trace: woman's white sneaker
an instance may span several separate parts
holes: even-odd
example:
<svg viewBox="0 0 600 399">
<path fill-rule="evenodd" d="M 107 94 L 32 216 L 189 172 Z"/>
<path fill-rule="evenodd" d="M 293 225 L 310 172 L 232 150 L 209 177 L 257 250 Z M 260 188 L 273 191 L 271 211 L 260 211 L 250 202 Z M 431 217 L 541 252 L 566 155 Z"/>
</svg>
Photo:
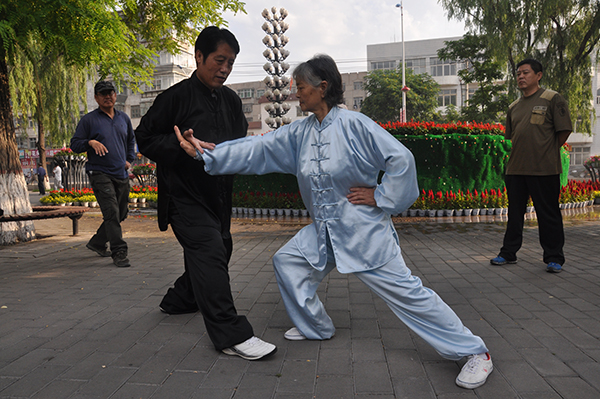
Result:
<svg viewBox="0 0 600 399">
<path fill-rule="evenodd" d="M 234 355 L 239 356 L 247 360 L 257 360 L 263 358 L 276 352 L 277 348 L 275 345 L 263 341 L 257 337 L 254 336 L 241 343 L 228 348 L 223 349 L 222 352 L 228 355 Z"/>
<path fill-rule="evenodd" d="M 285 332 L 284 334 L 284 338 L 288 340 L 295 341 L 306 340 L 306 338 L 296 327 L 292 327 L 292 328 Z"/>
<path fill-rule="evenodd" d="M 468 389 L 474 389 L 483 385 L 489 375 L 493 370 L 493 365 L 489 353 L 468 356 L 468 361 L 467 361 L 460 372 L 455 381 L 458 386 Z"/>
</svg>

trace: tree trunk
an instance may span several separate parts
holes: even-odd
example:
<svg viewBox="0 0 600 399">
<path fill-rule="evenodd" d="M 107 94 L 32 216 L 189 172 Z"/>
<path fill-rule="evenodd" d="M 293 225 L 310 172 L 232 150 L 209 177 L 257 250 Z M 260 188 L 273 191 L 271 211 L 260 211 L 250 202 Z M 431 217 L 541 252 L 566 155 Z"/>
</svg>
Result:
<svg viewBox="0 0 600 399">
<path fill-rule="evenodd" d="M 8 82 L 8 72 L 3 44 L 0 39 L 0 208 L 7 214 L 18 214 L 32 212 L 25 180 L 19 158 L 10 99 L 10 94 Z M 29 241 L 35 238 L 35 229 L 32 221 L 26 222 L 6 222 L 0 223 L 0 245 L 14 244 L 19 241 Z"/>
</svg>

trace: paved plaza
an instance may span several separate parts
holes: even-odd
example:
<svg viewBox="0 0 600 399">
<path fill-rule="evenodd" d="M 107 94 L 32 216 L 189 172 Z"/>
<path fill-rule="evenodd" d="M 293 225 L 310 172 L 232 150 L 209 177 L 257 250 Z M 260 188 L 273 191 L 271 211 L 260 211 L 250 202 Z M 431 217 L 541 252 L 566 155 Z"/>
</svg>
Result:
<svg viewBox="0 0 600 399">
<path fill-rule="evenodd" d="M 135 212 L 123 223 L 132 267 L 118 268 L 84 247 L 102 219 L 97 211 L 88 212 L 80 221 L 80 234 L 73 237 L 69 218 L 35 221 L 39 240 L 0 249 L 0 398 L 89 399 L 93 398 L 244 399 L 326 399 L 459 398 L 596 399 L 600 397 L 600 206 L 592 213 L 575 212 L 565 218 L 567 263 L 562 274 L 545 273 L 535 220 L 526 222 L 525 242 L 516 265 L 491 267 L 488 260 L 498 253 L 506 224 L 495 217 L 465 220 L 444 218 L 398 220 L 397 227 L 406 263 L 425 285 L 437 291 L 474 333 L 482 337 L 491 351 L 495 369 L 484 386 L 470 392 L 453 384 L 463 362 L 446 361 L 402 324 L 379 298 L 373 295 L 355 276 L 332 272 L 318 291 L 338 329 L 333 340 L 287 342 L 282 335 L 291 326 L 278 291 L 271 260 L 274 253 L 307 223 L 304 219 L 234 219 L 234 251 L 230 269 L 231 283 L 238 311 L 249 318 L 258 336 L 279 346 L 277 354 L 256 363 L 216 352 L 209 341 L 200 314 L 170 316 L 160 312 L 157 306 L 168 288 L 183 271 L 182 252 L 171 231 L 159 232 L 152 212 Z"/>
</svg>

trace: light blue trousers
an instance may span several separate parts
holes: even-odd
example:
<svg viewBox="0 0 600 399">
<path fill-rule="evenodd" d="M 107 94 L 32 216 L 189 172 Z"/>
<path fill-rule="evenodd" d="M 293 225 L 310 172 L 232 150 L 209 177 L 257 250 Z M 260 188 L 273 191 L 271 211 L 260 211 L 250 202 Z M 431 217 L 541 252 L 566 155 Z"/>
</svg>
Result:
<svg viewBox="0 0 600 399">
<path fill-rule="evenodd" d="M 465 356 L 487 352 L 488 351 L 482 339 L 471 332 L 448 305 L 432 290 L 423 286 L 419 278 L 412 275 L 399 252 L 397 257 L 382 267 L 372 270 L 353 274 L 382 298 L 399 319 L 434 348 L 442 357 L 452 360 L 459 360 Z M 309 339 L 321 340 L 331 338 L 334 334 L 335 328 L 316 292 L 321 281 L 333 270 L 335 264 L 331 247 L 328 245 L 328 262 L 326 268 L 322 271 L 317 270 L 311 266 L 301 254 L 293 238 L 274 255 L 273 262 L 278 285 L 289 317 L 302 334 Z"/>
</svg>

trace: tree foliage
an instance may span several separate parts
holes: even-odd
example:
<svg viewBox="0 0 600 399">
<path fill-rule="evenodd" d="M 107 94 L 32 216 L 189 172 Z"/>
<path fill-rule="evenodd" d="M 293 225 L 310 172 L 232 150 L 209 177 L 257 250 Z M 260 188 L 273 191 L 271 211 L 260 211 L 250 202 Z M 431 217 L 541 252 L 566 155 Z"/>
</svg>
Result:
<svg viewBox="0 0 600 399">
<path fill-rule="evenodd" d="M 29 66 L 34 70 L 47 61 L 52 72 L 37 82 L 31 82 L 39 93 L 42 79 L 53 79 L 59 74 L 64 77 L 69 76 L 69 68 L 92 68 L 102 79 L 112 74 L 112 79 L 118 82 L 127 81 L 135 85 L 141 82 L 150 82 L 157 53 L 160 49 L 176 54 L 181 43 L 190 42 L 195 39 L 198 29 L 210 24 L 221 25 L 225 23 L 221 15 L 227 10 L 234 12 L 243 12 L 243 3 L 239 0 L 1 0 L 0 8 L 0 207 L 8 213 L 21 213 L 30 209 L 18 156 L 8 75 L 8 65 L 17 66 L 17 61 L 28 61 L 37 60 L 40 64 Z M 53 103 L 42 100 L 53 95 L 45 91 L 43 96 L 38 98 L 37 106 L 49 106 L 41 112 L 54 112 L 60 101 Z M 4 232 L 0 229 L 0 242 L 12 242 L 18 233 L 4 239 Z M 14 186 L 10 190 L 3 180 L 10 181 Z M 16 83 L 21 77 L 13 76 L 12 81 Z M 21 91 L 23 99 L 31 95 Z M 21 99 L 15 98 L 22 107 Z"/>
<path fill-rule="evenodd" d="M 64 146 L 74 131 L 79 118 L 80 103 L 87 109 L 86 98 L 86 81 L 90 76 L 90 68 L 80 67 L 67 63 L 64 57 L 54 52 L 45 51 L 34 37 L 30 37 L 25 48 L 17 47 L 9 69 L 9 82 L 14 114 L 20 116 L 20 121 L 15 128 L 27 128 L 27 120 L 29 116 L 37 121 L 38 131 L 38 148 L 43 156 L 45 145 L 45 137 L 49 138 L 51 144 L 55 146 Z"/>
<path fill-rule="evenodd" d="M 481 37 L 494 60 L 509 67 L 509 100 L 517 99 L 516 78 L 516 65 L 520 60 L 530 57 L 538 59 L 544 65 L 544 75 L 541 82 L 543 86 L 550 88 L 559 92 L 567 99 L 573 119 L 582 119 L 577 128 L 582 132 L 590 132 L 592 108 L 591 77 L 592 57 L 600 39 L 600 3 L 596 0 L 441 0 L 441 3 L 448 13 L 448 17 L 463 20 L 472 33 Z"/>
<path fill-rule="evenodd" d="M 505 75 L 503 66 L 491 56 L 489 48 L 485 44 L 481 37 L 467 34 L 461 40 L 445 42 L 445 47 L 438 51 L 438 58 L 446 60 L 455 60 L 466 66 L 457 72 L 468 93 L 469 84 L 476 84 L 477 88 L 460 109 L 460 116 L 463 120 L 494 123 L 502 120 L 509 104 L 506 93 Z"/>
<path fill-rule="evenodd" d="M 395 121 L 399 120 L 402 107 L 402 70 L 376 70 L 369 73 L 365 78 L 365 90 L 368 94 L 362 105 L 361 112 L 373 119 L 380 122 Z M 411 89 L 406 95 L 406 108 L 407 120 L 426 120 L 431 118 L 437 106 L 437 98 L 439 91 L 439 85 L 429 74 L 416 75 L 408 68 L 405 72 L 405 83 Z"/>
</svg>

